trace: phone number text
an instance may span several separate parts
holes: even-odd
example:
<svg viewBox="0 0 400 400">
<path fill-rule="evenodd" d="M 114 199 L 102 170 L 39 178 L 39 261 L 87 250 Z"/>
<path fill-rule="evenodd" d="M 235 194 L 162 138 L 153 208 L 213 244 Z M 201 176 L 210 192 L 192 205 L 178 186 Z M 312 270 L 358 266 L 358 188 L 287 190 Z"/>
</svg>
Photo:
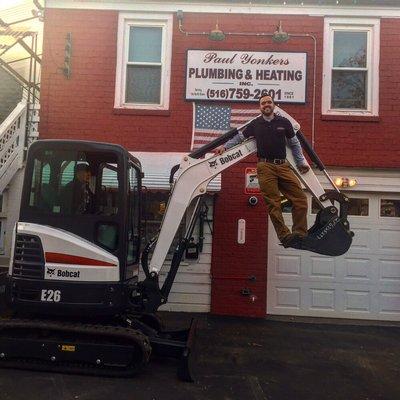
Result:
<svg viewBox="0 0 400 400">
<path fill-rule="evenodd" d="M 282 90 L 280 89 L 276 90 L 272 89 L 256 89 L 252 90 L 245 88 L 228 88 L 224 89 L 208 89 L 206 93 L 208 99 L 230 99 L 239 100 L 243 99 L 245 100 L 252 99 L 256 100 L 264 96 L 271 96 L 273 99 L 278 101 L 282 99 Z"/>
</svg>

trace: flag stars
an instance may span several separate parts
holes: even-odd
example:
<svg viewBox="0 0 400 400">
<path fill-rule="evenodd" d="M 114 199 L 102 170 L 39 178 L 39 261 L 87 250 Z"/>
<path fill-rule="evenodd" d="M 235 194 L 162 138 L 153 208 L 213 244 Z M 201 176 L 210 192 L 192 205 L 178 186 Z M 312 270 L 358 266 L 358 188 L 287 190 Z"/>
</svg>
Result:
<svg viewBox="0 0 400 400">
<path fill-rule="evenodd" d="M 229 123 L 231 114 L 230 107 L 228 106 L 217 106 L 197 105 L 196 108 L 195 126 L 199 129 L 203 129 L 224 130 L 229 129 L 230 125 Z"/>
</svg>

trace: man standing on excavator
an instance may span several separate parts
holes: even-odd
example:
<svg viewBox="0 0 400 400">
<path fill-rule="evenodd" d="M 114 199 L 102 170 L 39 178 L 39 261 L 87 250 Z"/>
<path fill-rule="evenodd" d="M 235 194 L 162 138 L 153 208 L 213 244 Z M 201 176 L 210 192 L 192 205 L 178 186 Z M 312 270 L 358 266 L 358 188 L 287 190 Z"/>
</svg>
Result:
<svg viewBox="0 0 400 400">
<path fill-rule="evenodd" d="M 270 217 L 279 239 L 285 247 L 290 247 L 293 242 L 307 235 L 307 199 L 298 180 L 286 159 L 286 144 L 290 147 L 298 169 L 301 174 L 307 173 L 310 168 L 303 155 L 300 143 L 296 136 L 292 125 L 288 119 L 274 114 L 275 105 L 272 96 L 264 96 L 259 99 L 261 115 L 250 123 L 244 130 L 222 146 L 215 149 L 216 154 L 222 154 L 225 150 L 252 136 L 256 139 L 258 161 L 257 166 L 257 173 L 260 189 L 267 205 Z M 285 224 L 281 209 L 280 192 L 292 203 L 292 213 L 293 223 L 292 234 Z"/>
</svg>

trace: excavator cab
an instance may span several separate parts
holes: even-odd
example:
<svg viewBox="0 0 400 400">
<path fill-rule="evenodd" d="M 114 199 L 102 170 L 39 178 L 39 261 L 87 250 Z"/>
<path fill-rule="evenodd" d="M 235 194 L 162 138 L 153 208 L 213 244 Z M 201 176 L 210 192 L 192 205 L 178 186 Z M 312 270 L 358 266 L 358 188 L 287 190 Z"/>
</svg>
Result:
<svg viewBox="0 0 400 400">
<path fill-rule="evenodd" d="M 120 146 L 94 142 L 44 141 L 32 143 L 27 160 L 19 221 L 16 227 L 14 255 L 11 265 L 8 299 L 14 309 L 27 309 L 31 312 L 35 310 L 52 314 L 63 314 L 67 311 L 94 314 L 113 314 L 127 305 L 127 287 L 137 283 L 140 236 L 140 200 L 142 172 L 140 162 Z"/>
<path fill-rule="evenodd" d="M 6 297 L 12 317 L 0 319 L 0 367 L 17 368 L 112 376 L 132 376 L 147 364 L 151 353 L 180 359 L 177 376 L 186 381 L 192 381 L 189 363 L 189 357 L 195 329 L 195 321 L 187 330 L 165 331 L 160 320 L 155 313 L 170 289 L 162 295 L 158 284 L 149 286 L 138 280 L 141 224 L 141 180 L 143 176 L 139 161 L 118 145 L 85 141 L 43 140 L 32 144 L 28 153 L 19 218 L 14 231 L 12 255 L 6 286 Z"/>
</svg>

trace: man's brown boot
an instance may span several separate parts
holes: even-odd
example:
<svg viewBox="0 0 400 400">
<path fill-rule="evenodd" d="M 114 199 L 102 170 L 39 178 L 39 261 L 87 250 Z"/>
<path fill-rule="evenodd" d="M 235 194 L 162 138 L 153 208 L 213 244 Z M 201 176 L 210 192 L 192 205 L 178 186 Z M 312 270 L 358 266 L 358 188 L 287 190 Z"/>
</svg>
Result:
<svg viewBox="0 0 400 400">
<path fill-rule="evenodd" d="M 299 248 L 301 241 L 304 236 L 296 233 L 293 233 L 286 235 L 281 241 L 284 248 L 292 247 L 295 248 Z"/>
</svg>

